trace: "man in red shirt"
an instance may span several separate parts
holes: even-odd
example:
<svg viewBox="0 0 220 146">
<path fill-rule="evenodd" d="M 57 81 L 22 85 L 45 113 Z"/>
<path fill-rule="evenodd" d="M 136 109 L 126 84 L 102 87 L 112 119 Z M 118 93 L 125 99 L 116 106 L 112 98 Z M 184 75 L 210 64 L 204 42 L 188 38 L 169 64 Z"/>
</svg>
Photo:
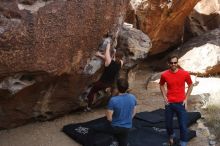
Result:
<svg viewBox="0 0 220 146">
<path fill-rule="evenodd" d="M 160 89 L 164 99 L 165 105 L 165 111 L 166 127 L 169 138 L 169 142 L 171 146 L 172 146 L 174 142 L 173 138 L 175 137 L 173 130 L 173 119 L 174 113 L 176 114 L 178 119 L 180 130 L 180 145 L 182 146 L 186 146 L 187 144 L 187 135 L 188 131 L 187 126 L 187 115 L 186 111 L 187 107 L 187 100 L 191 93 L 193 86 L 191 78 L 188 72 L 178 68 L 178 57 L 174 55 L 168 58 L 168 61 L 169 69 L 162 73 L 159 84 L 160 84 Z M 185 82 L 186 84 L 187 82 L 188 86 L 187 92 L 185 92 Z M 165 88 L 165 82 L 166 83 L 167 91 Z"/>
</svg>

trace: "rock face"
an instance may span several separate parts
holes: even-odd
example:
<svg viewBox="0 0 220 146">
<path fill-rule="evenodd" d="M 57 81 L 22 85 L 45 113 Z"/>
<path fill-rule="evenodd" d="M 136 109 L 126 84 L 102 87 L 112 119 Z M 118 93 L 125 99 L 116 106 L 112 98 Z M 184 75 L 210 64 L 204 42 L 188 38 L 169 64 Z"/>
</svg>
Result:
<svg viewBox="0 0 220 146">
<path fill-rule="evenodd" d="M 50 1 L 44 2 L 36 1 L 35 3 L 32 1 L 20 3 L 16 3 L 16 1 L 7 2 L 7 1 L 0 2 L 1 7 L 0 10 L 1 14 L 0 41 L 0 57 L 1 73 L 6 73 L 17 72 L 25 70 L 30 71 L 43 71 L 54 74 L 59 75 L 64 73 L 68 73 L 72 71 L 78 71 L 85 65 L 87 60 L 81 58 L 89 58 L 96 49 L 104 34 L 107 34 L 108 31 L 116 32 L 118 28 L 117 26 L 112 26 L 122 23 L 123 19 L 122 14 L 125 9 L 126 1 L 100 1 L 94 0 L 87 2 L 79 1 L 67 1 L 61 0 L 56 2 Z M 22 3 L 33 3 L 33 5 L 28 5 Z"/>
<path fill-rule="evenodd" d="M 194 36 L 197 36 L 202 34 L 208 31 L 208 30 L 212 30 L 219 27 L 220 25 L 220 5 L 219 0 L 201 0 L 194 8 L 193 12 L 189 15 L 189 26 L 188 26 L 191 32 Z"/>
<path fill-rule="evenodd" d="M 97 71 L 95 76 L 90 75 L 85 68 L 97 50 L 99 45 L 102 40 L 104 35 L 108 33 L 112 34 L 113 38 L 116 38 L 124 19 L 124 15 L 129 4 L 129 0 L 109 0 L 71 1 L 61 0 L 57 1 L 49 0 L 13 0 L 9 1 L 0 1 L 0 94 L 0 129 L 14 127 L 36 119 L 45 120 L 50 119 L 80 107 L 77 100 L 79 96 L 87 86 L 97 77 Z"/>
<path fill-rule="evenodd" d="M 200 75 L 209 75 L 216 74 L 220 73 L 220 29 L 218 28 L 205 34 L 198 37 L 194 38 L 183 45 L 178 52 L 179 56 L 181 56 L 179 62 L 180 66 L 186 70 L 187 70 L 192 73 Z"/>
<path fill-rule="evenodd" d="M 118 43 L 117 47 L 125 52 L 127 51 L 127 54 L 129 54 L 130 59 L 136 60 L 141 58 L 143 59 L 147 57 L 149 51 L 152 46 L 150 38 L 145 34 L 141 31 L 134 28 L 133 29 L 133 25 L 126 23 L 124 23 L 124 24 L 121 31 L 120 31 L 118 39 Z"/>
<path fill-rule="evenodd" d="M 216 28 L 218 29 L 213 30 L 202 35 L 197 37 L 195 37 L 185 43 L 177 49 L 169 53 L 164 55 L 165 57 L 161 59 L 157 58 L 156 61 L 152 61 L 151 66 L 152 67 L 157 70 L 163 70 L 168 69 L 167 63 L 167 59 L 170 54 L 175 54 L 179 56 L 179 59 L 178 64 L 179 64 L 181 68 L 188 71 L 193 74 L 200 76 L 206 76 L 215 75 L 220 73 L 220 40 L 220 28 Z"/>
<path fill-rule="evenodd" d="M 149 36 L 152 41 L 153 46 L 150 51 L 150 54 L 157 54 L 163 52 L 169 48 L 178 45 L 182 40 L 183 33 L 184 31 L 183 27 L 184 25 L 185 19 L 190 13 L 199 0 L 147 0 L 149 1 L 143 0 L 131 0 L 131 5 L 134 10 L 130 10 L 131 15 L 133 11 L 135 12 L 135 16 L 128 16 L 126 22 L 130 23 L 135 22 L 137 23 L 133 25 L 138 27 L 137 28 L 141 30 L 145 33 L 149 35 Z M 137 20 L 132 20 L 135 19 Z"/>
</svg>

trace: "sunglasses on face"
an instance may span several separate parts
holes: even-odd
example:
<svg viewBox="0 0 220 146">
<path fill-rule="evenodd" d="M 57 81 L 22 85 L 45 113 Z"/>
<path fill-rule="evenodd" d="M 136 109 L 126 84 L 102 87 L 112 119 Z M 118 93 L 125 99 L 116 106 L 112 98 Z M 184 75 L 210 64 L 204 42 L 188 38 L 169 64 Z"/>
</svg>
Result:
<svg viewBox="0 0 220 146">
<path fill-rule="evenodd" d="M 177 62 L 169 62 L 169 64 L 177 64 Z"/>
</svg>

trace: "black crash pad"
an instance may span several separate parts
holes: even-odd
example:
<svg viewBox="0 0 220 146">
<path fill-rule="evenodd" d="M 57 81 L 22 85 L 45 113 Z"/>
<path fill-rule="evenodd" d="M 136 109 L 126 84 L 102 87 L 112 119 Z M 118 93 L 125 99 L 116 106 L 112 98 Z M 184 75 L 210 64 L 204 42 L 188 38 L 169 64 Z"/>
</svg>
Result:
<svg viewBox="0 0 220 146">
<path fill-rule="evenodd" d="M 132 129 L 129 134 L 129 142 L 130 146 L 159 146 L 168 145 L 167 140 L 168 142 L 168 137 L 165 129 L 154 128 L 150 127 L 143 127 L 145 128 Z M 192 138 L 196 136 L 196 132 L 191 130 L 189 130 L 188 137 L 188 141 L 192 139 Z M 175 132 L 175 134 L 178 136 L 176 137 L 178 141 L 176 142 L 179 142 L 179 129 L 176 129 Z"/>
<path fill-rule="evenodd" d="M 165 110 L 163 109 L 159 109 L 151 112 L 141 112 L 136 114 L 134 119 L 133 120 L 133 125 L 137 127 L 135 128 L 146 127 L 150 127 L 165 128 L 165 118 L 164 114 Z M 187 112 L 188 116 L 187 127 L 188 125 L 188 127 L 194 123 L 200 118 L 201 118 L 201 114 L 198 112 Z M 177 118 L 178 117 L 174 116 L 173 127 L 174 128 L 176 129 L 179 128 Z"/>
<path fill-rule="evenodd" d="M 104 117 L 97 119 L 87 122 L 84 123 L 70 124 L 63 127 L 63 132 L 76 141 L 84 146 L 110 146 L 110 144 L 114 141 L 114 137 L 111 135 L 103 133 L 99 133 L 99 132 L 96 133 L 92 130 L 99 128 L 104 127 L 109 123 L 106 118 L 107 117 Z"/>
<path fill-rule="evenodd" d="M 147 112 L 137 113 L 134 119 L 133 120 L 133 128 L 130 130 L 129 135 L 129 140 L 130 146 L 160 146 L 167 142 L 167 136 L 166 131 L 164 127 L 164 120 L 161 119 L 164 115 L 164 110 L 162 109 L 157 109 L 159 110 L 152 111 L 150 115 L 149 112 Z M 82 123 L 70 124 L 63 127 L 63 132 L 76 141 L 84 146 L 117 146 L 116 141 L 113 135 L 108 134 L 94 131 L 94 129 L 97 129 L 102 128 L 110 124 L 109 123 L 106 118 L 107 117 L 103 117 L 94 120 Z M 188 125 L 190 125 L 194 123 L 200 117 L 201 117 L 200 113 L 194 112 L 193 112 L 188 113 L 188 114 L 191 120 L 189 120 Z M 196 135 L 195 131 L 189 131 L 189 140 L 194 137 L 196 136 Z M 174 124 L 177 129 L 175 130 L 178 138 L 179 132 L 178 125 L 175 121 Z M 159 120 L 158 121 L 154 120 L 153 120 L 149 118 L 156 117 L 156 115 L 160 118 L 154 118 Z M 151 121 L 147 121 L 148 118 Z M 140 114 L 141 116 L 138 115 Z"/>
</svg>

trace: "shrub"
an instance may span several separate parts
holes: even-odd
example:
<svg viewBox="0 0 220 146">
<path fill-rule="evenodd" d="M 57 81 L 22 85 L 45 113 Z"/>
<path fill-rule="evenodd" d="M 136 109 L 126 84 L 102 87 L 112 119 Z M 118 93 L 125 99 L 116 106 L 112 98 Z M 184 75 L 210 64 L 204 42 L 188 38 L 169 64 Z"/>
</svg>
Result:
<svg viewBox="0 0 220 146">
<path fill-rule="evenodd" d="M 216 102 L 210 102 L 210 103 L 207 107 L 205 111 L 206 115 L 206 123 L 210 130 L 216 135 L 216 139 L 219 140 L 220 138 L 220 103 Z M 220 95 L 219 93 L 218 95 Z"/>
</svg>

